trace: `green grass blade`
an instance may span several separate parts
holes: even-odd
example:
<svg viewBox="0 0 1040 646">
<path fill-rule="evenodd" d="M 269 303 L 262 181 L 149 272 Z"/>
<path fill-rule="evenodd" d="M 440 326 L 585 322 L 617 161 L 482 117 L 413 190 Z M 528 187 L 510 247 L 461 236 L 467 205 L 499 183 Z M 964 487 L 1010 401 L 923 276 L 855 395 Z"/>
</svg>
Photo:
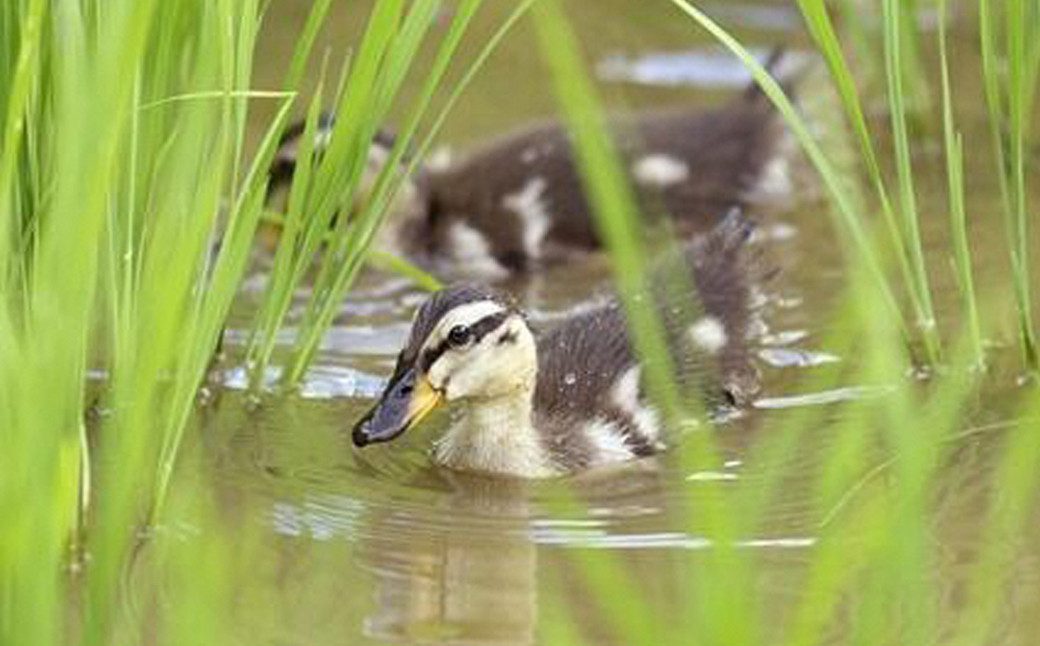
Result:
<svg viewBox="0 0 1040 646">
<path fill-rule="evenodd" d="M 939 26 L 938 36 L 942 83 L 943 127 L 946 155 L 947 185 L 950 207 L 950 228 L 953 238 L 953 257 L 968 334 L 972 341 L 973 353 L 972 364 L 981 369 L 985 362 L 981 329 L 975 294 L 974 277 L 967 225 L 963 171 L 964 166 L 963 139 L 955 124 L 953 109 L 953 99 L 948 60 L 947 31 L 947 1 L 943 0 L 940 5 Z"/>
<path fill-rule="evenodd" d="M 741 60 L 751 72 L 755 81 L 777 109 L 818 172 L 830 197 L 835 205 L 836 223 L 839 231 L 855 253 L 855 260 L 865 268 L 882 297 L 885 311 L 900 321 L 905 321 L 883 270 L 883 265 L 865 226 L 866 219 L 843 189 L 843 180 L 814 139 L 803 119 L 801 119 L 779 85 L 764 68 L 741 44 L 709 17 L 686 0 L 671 0 L 672 4 L 691 18 Z"/>
<path fill-rule="evenodd" d="M 326 17 L 332 0 L 316 0 L 312 5 L 306 21 L 296 44 L 282 87 L 287 89 L 298 87 L 303 77 L 304 71 L 318 33 Z"/>
<path fill-rule="evenodd" d="M 907 249 L 907 242 L 898 223 L 881 170 L 880 164 L 858 94 L 856 86 L 826 6 L 822 0 L 799 0 L 798 4 L 807 27 L 828 68 L 832 80 L 837 88 L 845 114 L 859 142 L 860 153 L 878 199 L 904 285 L 908 286 L 915 308 L 919 311 L 923 311 L 915 284 L 915 275 Z"/>
<path fill-rule="evenodd" d="M 905 76 L 903 50 L 905 42 L 903 21 L 907 19 L 907 12 L 903 11 L 901 0 L 883 0 L 886 76 L 888 87 L 889 108 L 896 155 L 896 164 L 899 181 L 900 212 L 902 223 L 902 233 L 912 269 L 912 281 L 909 286 L 913 294 L 917 320 L 915 324 L 921 329 L 927 352 L 933 363 L 939 358 L 941 347 L 921 238 L 914 175 L 910 153 L 910 145 L 907 120 L 908 113 L 903 86 Z"/>
<path fill-rule="evenodd" d="M 305 315 L 307 325 L 303 326 L 286 375 L 286 384 L 296 384 L 313 358 L 322 334 L 334 317 L 338 304 L 363 264 L 373 237 L 404 178 L 410 176 L 425 157 L 448 112 L 505 36 L 532 4 L 532 0 L 526 0 L 518 5 L 496 30 L 449 93 L 437 116 L 403 172 L 394 171 L 405 149 L 417 132 L 419 123 L 429 111 L 434 91 L 441 82 L 448 63 L 483 0 L 469 0 L 458 8 L 454 22 L 444 40 L 398 140 L 383 173 L 377 180 L 368 209 L 360 215 L 352 229 L 353 241 L 340 248 L 344 255 L 334 268 L 331 264 L 327 275 L 318 279 L 330 287 L 323 303 L 313 303 Z"/>
<path fill-rule="evenodd" d="M 646 359 L 648 387 L 667 420 L 682 420 L 683 405 L 672 379 L 674 372 L 670 355 L 665 344 L 663 330 L 650 301 L 639 296 L 646 292 L 648 264 L 641 246 L 641 234 L 635 198 L 613 143 L 606 133 L 606 121 L 594 89 L 582 67 L 575 38 L 557 4 L 550 0 L 544 0 L 534 8 L 535 24 L 541 50 L 552 74 L 552 80 L 566 123 L 574 139 L 579 168 L 595 214 L 596 226 L 605 247 L 613 259 L 614 275 L 630 326 L 633 344 L 638 354 Z"/>
</svg>

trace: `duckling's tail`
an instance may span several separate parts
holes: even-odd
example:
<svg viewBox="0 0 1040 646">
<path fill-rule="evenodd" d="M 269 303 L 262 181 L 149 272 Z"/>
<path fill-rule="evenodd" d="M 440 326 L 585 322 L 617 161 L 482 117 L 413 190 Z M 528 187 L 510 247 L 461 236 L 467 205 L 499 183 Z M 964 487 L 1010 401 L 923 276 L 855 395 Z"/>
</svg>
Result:
<svg viewBox="0 0 1040 646">
<path fill-rule="evenodd" d="M 733 209 L 710 231 L 694 241 L 690 252 L 694 267 L 694 278 L 703 313 L 702 323 L 710 322 L 721 327 L 720 343 L 715 354 L 724 392 L 732 404 L 746 403 L 758 390 L 759 375 L 751 359 L 750 340 L 757 326 L 758 285 L 766 276 L 761 259 L 747 245 L 757 225 L 738 209 Z"/>
<path fill-rule="evenodd" d="M 790 51 L 786 46 L 778 45 L 771 50 L 763 65 L 765 69 L 777 82 L 786 95 L 792 100 L 796 99 L 799 83 L 808 71 L 808 59 L 806 55 Z M 744 93 L 745 100 L 752 102 L 762 101 L 768 104 L 769 100 L 765 93 L 758 83 L 753 79 L 748 85 Z"/>
<path fill-rule="evenodd" d="M 803 186 L 797 182 L 799 166 L 795 165 L 797 158 L 798 145 L 780 112 L 756 81 L 752 81 L 738 101 L 757 120 L 761 154 L 757 158 L 757 163 L 748 175 L 753 178 L 742 196 L 743 203 L 772 211 L 790 209 L 793 198 Z M 813 59 L 807 54 L 789 51 L 782 46 L 773 49 L 764 64 L 765 68 L 776 81 L 791 102 L 798 104 L 798 91 L 801 83 L 810 73 Z"/>
<path fill-rule="evenodd" d="M 266 196 L 268 200 L 279 191 L 290 184 L 297 164 L 300 151 L 300 142 L 305 130 L 305 122 L 301 120 L 292 124 L 285 130 L 280 139 L 268 174 L 269 178 Z M 326 148 L 335 120 L 334 115 L 328 112 L 321 112 L 316 123 L 314 149 L 315 153 L 319 154 Z"/>
</svg>

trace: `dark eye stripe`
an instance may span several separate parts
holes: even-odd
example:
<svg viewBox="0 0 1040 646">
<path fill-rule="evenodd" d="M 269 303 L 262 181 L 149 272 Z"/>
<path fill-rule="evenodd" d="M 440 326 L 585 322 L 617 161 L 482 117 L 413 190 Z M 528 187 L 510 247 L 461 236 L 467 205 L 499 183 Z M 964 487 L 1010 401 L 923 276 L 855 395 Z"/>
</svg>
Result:
<svg viewBox="0 0 1040 646">
<path fill-rule="evenodd" d="M 474 343 L 479 343 L 483 337 L 498 328 L 508 317 L 509 313 L 506 311 L 502 311 L 486 316 L 470 327 L 471 333 Z"/>
<path fill-rule="evenodd" d="M 483 337 L 497 329 L 509 316 L 509 311 L 501 311 L 486 316 L 470 326 L 471 336 L 473 344 L 479 343 Z M 434 363 L 452 346 L 448 339 L 444 339 L 437 345 L 424 352 L 421 361 L 422 372 L 428 372 Z"/>
</svg>

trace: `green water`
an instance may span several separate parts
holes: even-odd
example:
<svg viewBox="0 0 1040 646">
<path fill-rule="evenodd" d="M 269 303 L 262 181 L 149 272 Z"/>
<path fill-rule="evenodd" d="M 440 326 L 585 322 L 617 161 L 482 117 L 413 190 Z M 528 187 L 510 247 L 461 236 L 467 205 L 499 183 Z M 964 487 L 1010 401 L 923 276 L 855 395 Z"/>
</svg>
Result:
<svg viewBox="0 0 1040 646">
<path fill-rule="evenodd" d="M 230 620 L 237 642 L 253 644 L 539 644 L 539 621 L 560 611 L 574 617 L 590 644 L 625 644 L 583 578 L 574 556 L 592 551 L 615 554 L 634 582 L 632 602 L 646 604 L 673 625 L 672 610 L 690 602 L 686 581 L 698 575 L 714 550 L 690 510 L 713 490 L 755 485 L 762 475 L 745 465 L 751 443 L 809 406 L 822 408 L 825 422 L 807 430 L 789 462 L 783 489 L 769 493 L 768 513 L 755 530 L 737 538 L 741 553 L 753 555 L 756 602 L 780 629 L 787 610 L 797 603 L 822 523 L 842 522 L 841 505 L 822 515 L 812 497 L 818 461 L 840 426 L 832 402 L 886 394 L 845 381 L 841 389 L 822 392 L 803 385 L 822 369 L 848 363 L 855 353 L 828 345 L 829 312 L 844 284 L 842 255 L 825 210 L 809 191 L 791 211 L 761 216 L 762 247 L 781 273 L 766 286 L 765 322 L 760 358 L 765 387 L 757 407 L 719 428 L 720 456 L 710 468 L 689 470 L 682 447 L 664 456 L 578 479 L 578 505 L 567 504 L 553 486 L 467 477 L 432 468 L 425 453 L 436 422 L 398 442 L 356 452 L 345 433 L 382 386 L 421 295 L 402 279 L 366 275 L 345 305 L 299 395 L 286 398 L 248 396 L 231 364 L 200 415 L 201 439 L 182 466 L 179 485 L 216 491 L 216 516 L 174 506 L 173 522 L 158 529 L 188 543 L 240 538 L 248 564 L 231 582 L 241 600 Z M 576 0 L 566 3 L 610 103 L 619 110 L 650 106 L 715 104 L 743 86 L 747 77 L 700 33 L 667 4 L 616 0 Z M 1001 430 L 997 427 L 968 435 L 946 465 L 932 516 L 934 583 L 943 589 L 940 618 L 963 611 L 961 587 L 979 535 L 978 516 Z M 443 143 L 463 147 L 528 120 L 552 115 L 554 102 L 527 24 L 506 40 L 448 122 Z M 595 258 L 510 285 L 537 322 L 580 304 L 607 281 L 606 261 Z M 748 44 L 766 50 L 777 44 L 804 45 L 797 10 L 785 2 L 706 2 L 706 6 Z M 1015 560 L 1009 599 L 994 644 L 1031 644 L 1040 631 L 1040 551 L 1032 540 Z M 1003 242 L 994 175 L 968 170 L 968 205 L 974 226 L 983 285 L 1006 275 L 997 250 Z M 922 208 L 931 259 L 944 264 L 946 223 L 939 133 L 921 136 L 915 156 L 925 183 Z M 307 8 L 305 1 L 274 2 L 259 60 L 257 86 L 274 88 Z M 1015 375 L 998 371 L 983 401 L 962 420 L 965 430 L 1009 419 Z M 353 1 L 338 3 L 318 46 L 342 55 L 357 34 L 368 5 Z M 955 52 L 965 128 L 971 136 L 984 128 L 971 52 Z M 132 605 L 162 587 L 165 569 L 149 557 L 147 544 L 127 579 Z M 949 272 L 936 272 L 939 313 L 957 312 L 956 292 Z M 843 644 L 845 618 L 838 611 L 828 641 Z M 864 484 L 863 494 L 884 487 L 884 471 Z M 249 289 L 236 316 L 243 327 L 249 316 Z M 233 356 L 245 334 L 231 331 L 228 342 Z M 968 164 L 984 168 L 988 152 L 969 155 Z M 992 307 L 1009 307 L 1009 296 L 993 298 Z M 803 99 L 814 101 L 818 91 L 809 86 Z M 268 115 L 262 108 L 254 116 L 260 124 Z M 510 4 L 496 2 L 492 15 Z M 477 31 L 494 23 L 488 15 Z M 957 35 L 973 45 L 970 32 Z"/>
</svg>

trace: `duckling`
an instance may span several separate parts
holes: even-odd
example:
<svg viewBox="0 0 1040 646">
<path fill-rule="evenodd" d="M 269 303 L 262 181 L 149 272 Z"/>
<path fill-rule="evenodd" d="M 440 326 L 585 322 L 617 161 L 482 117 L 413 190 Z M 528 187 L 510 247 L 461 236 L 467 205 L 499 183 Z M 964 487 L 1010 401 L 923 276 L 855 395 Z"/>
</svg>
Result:
<svg viewBox="0 0 1040 646">
<path fill-rule="evenodd" d="M 616 296 L 596 308 L 563 320 L 541 332 L 535 331 L 510 296 L 484 284 L 459 284 L 434 293 L 416 312 L 410 334 L 379 402 L 353 427 L 353 443 L 359 447 L 394 439 L 419 422 L 443 402 L 456 404 L 454 420 L 433 446 L 432 460 L 452 469 L 531 478 L 555 476 L 656 453 L 668 444 L 660 413 L 644 394 L 641 366 L 629 342 L 624 315 Z M 675 277 L 674 269 L 683 269 L 695 293 L 686 295 L 699 304 L 700 317 L 682 319 L 664 294 L 652 294 L 668 333 L 667 338 L 676 368 L 676 382 L 687 392 L 702 392 L 709 403 L 744 404 L 757 388 L 757 372 L 751 363 L 748 338 L 751 318 L 749 266 L 745 246 L 751 227 L 743 217 L 734 213 L 707 234 L 694 238 L 653 274 L 653 286 Z"/>
<path fill-rule="evenodd" d="M 491 281 L 568 259 L 578 253 L 595 251 L 600 245 L 566 129 L 559 122 L 549 122 L 521 129 L 493 139 L 455 163 L 426 164 L 411 178 L 390 210 L 377 243 L 386 250 L 406 256 L 440 276 L 479 278 Z M 710 230 L 729 208 L 781 201 L 790 192 L 789 161 L 792 144 L 779 116 L 755 84 L 720 108 L 705 110 L 682 109 L 646 112 L 611 122 L 644 211 L 669 213 L 679 233 L 688 236 Z M 287 133 L 278 156 L 271 186 L 289 180 L 298 138 L 304 129 L 300 126 Z M 385 133 L 372 142 L 368 170 L 375 174 L 388 156 Z M 778 72 L 783 54 L 777 51 L 770 57 L 769 68 Z M 326 140 L 333 118 L 325 117 L 320 137 Z"/>
</svg>

